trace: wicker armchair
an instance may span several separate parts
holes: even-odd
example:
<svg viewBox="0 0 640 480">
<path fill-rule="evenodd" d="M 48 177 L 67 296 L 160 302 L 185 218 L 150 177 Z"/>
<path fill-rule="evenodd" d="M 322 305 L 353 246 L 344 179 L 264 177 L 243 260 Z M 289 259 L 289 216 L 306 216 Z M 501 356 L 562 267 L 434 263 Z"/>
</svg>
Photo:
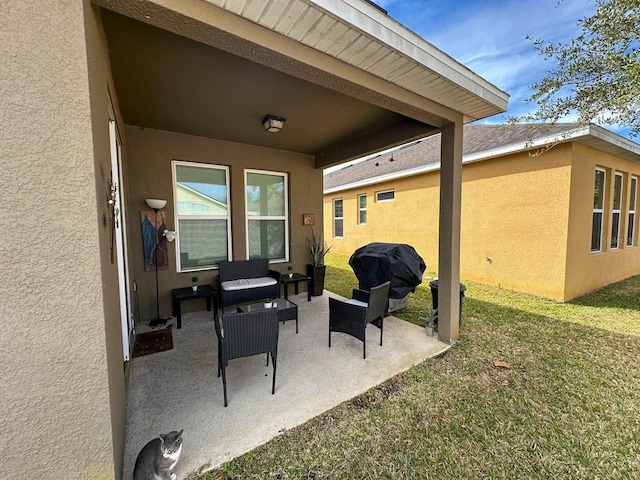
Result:
<svg viewBox="0 0 640 480">
<path fill-rule="evenodd" d="M 224 406 L 227 407 L 226 373 L 225 369 L 229 361 L 237 358 L 267 353 L 267 366 L 269 362 L 269 354 L 271 355 L 273 366 L 272 395 L 275 391 L 278 336 L 279 331 L 277 311 L 265 309 L 253 312 L 221 314 L 221 322 L 218 316 L 215 320 L 215 327 L 218 340 L 218 378 L 222 374 L 224 398 Z"/>
<path fill-rule="evenodd" d="M 353 289 L 353 299 L 346 302 L 329 297 L 329 347 L 331 347 L 331 332 L 340 332 L 348 334 L 363 342 L 363 358 L 366 358 L 366 326 L 371 323 L 380 329 L 380 343 L 382 347 L 383 335 L 383 324 L 387 306 L 390 282 L 388 281 L 368 291 Z"/>
</svg>

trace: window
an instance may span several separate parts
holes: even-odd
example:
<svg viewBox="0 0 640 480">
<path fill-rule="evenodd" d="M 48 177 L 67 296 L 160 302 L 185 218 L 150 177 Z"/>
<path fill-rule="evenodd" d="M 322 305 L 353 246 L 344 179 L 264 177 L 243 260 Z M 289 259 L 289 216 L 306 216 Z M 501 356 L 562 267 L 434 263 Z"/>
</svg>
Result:
<svg viewBox="0 0 640 480">
<path fill-rule="evenodd" d="M 631 177 L 631 184 L 628 217 L 627 246 L 633 246 L 635 239 L 635 212 L 636 208 L 637 188 L 638 181 L 637 177 Z"/>
<path fill-rule="evenodd" d="M 333 199 L 333 209 L 334 215 L 333 213 L 334 233 L 333 231 L 334 237 L 343 237 L 343 199 Z"/>
<path fill-rule="evenodd" d="M 393 201 L 395 198 L 395 191 L 393 190 L 386 190 L 388 191 L 384 191 L 376 192 L 376 201 L 379 202 Z"/>
<path fill-rule="evenodd" d="M 366 194 L 358 195 L 358 224 L 363 225 L 367 223 L 367 198 Z"/>
<path fill-rule="evenodd" d="M 601 169 L 596 169 L 595 175 L 594 198 L 592 224 L 592 229 L 591 252 L 601 252 L 603 223 L 603 213 L 606 175 L 605 171 Z"/>
<path fill-rule="evenodd" d="M 228 203 L 229 172 L 227 167 L 213 165 L 174 161 L 172 165 L 175 208 L 178 234 L 176 243 L 177 255 L 177 272 L 212 269 L 218 262 L 231 259 L 230 209 Z"/>
<path fill-rule="evenodd" d="M 288 261 L 289 232 L 288 221 L 288 175 L 285 173 L 255 170 L 245 170 L 245 177 L 247 236 L 247 259 L 268 258 L 273 261 Z"/>
<path fill-rule="evenodd" d="M 614 183 L 613 202 L 612 220 L 611 239 L 611 249 L 617 249 L 619 245 L 620 225 L 620 221 L 622 197 L 622 191 L 623 175 L 620 173 L 615 173 Z"/>
</svg>

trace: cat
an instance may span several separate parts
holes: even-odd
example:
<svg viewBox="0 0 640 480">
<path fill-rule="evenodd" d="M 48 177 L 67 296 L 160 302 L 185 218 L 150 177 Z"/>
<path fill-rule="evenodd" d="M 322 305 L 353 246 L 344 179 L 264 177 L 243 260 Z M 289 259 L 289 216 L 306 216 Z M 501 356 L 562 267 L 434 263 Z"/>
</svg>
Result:
<svg viewBox="0 0 640 480">
<path fill-rule="evenodd" d="M 136 460 L 133 475 L 133 480 L 176 480 L 177 476 L 173 472 L 182 452 L 182 436 L 183 430 L 177 432 L 176 430 L 166 434 L 161 434 L 156 438 L 147 443 L 140 452 Z"/>
</svg>

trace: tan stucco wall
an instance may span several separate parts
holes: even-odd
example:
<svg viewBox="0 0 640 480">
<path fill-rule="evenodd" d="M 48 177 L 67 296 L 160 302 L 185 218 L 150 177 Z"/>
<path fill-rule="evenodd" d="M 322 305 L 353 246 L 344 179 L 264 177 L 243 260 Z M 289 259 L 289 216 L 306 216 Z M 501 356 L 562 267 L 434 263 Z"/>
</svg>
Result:
<svg viewBox="0 0 640 480">
<path fill-rule="evenodd" d="M 103 281 L 111 276 L 103 272 L 106 229 L 102 223 L 103 207 L 95 202 L 104 195 L 96 189 L 96 181 L 102 183 L 96 169 L 104 160 L 94 161 L 94 154 L 105 151 L 100 138 L 94 145 L 85 36 L 85 27 L 91 30 L 90 2 L 75 2 L 11 0 L 3 3 L 0 19 L 0 125 L 1 165 L 3 173 L 0 203 L 5 206 L 0 241 L 3 280 L 0 289 L 0 320 L 3 332 L 0 359 L 3 366 L 2 399 L 0 403 L 0 423 L 3 478 L 37 477 L 78 479 L 117 479 L 112 433 L 111 350 L 105 347 L 114 331 L 105 324 L 107 299 L 103 294 Z M 106 83 L 103 79 L 103 91 L 106 98 Z"/>
<path fill-rule="evenodd" d="M 566 299 L 570 299 L 595 289 L 640 273 L 640 249 L 638 245 L 638 217 L 636 213 L 636 243 L 631 247 L 626 247 L 630 178 L 633 174 L 640 179 L 640 165 L 576 144 L 574 144 L 571 198 L 571 222 L 569 230 L 569 236 L 567 262 Z M 596 166 L 606 169 L 605 208 L 603 235 L 603 250 L 598 253 L 590 253 L 594 182 Z M 623 179 L 623 195 L 621 215 L 621 241 L 618 249 L 611 250 L 609 240 L 611 235 L 612 199 L 614 176 L 616 171 L 624 174 Z"/>
<path fill-rule="evenodd" d="M 626 247 L 628 201 L 631 175 L 640 176 L 640 165 L 575 143 L 558 145 L 537 157 L 524 153 L 463 165 L 461 249 L 461 278 L 535 294 L 561 301 L 566 301 L 603 286 L 640 273 L 639 222 L 636 215 L 636 244 L 632 247 Z M 385 183 L 326 195 L 324 204 L 325 232 L 334 252 L 349 254 L 362 245 L 375 241 L 407 243 L 413 245 L 426 262 L 428 271 L 438 271 L 438 196 L 439 172 L 436 171 Z M 595 166 L 606 168 L 607 178 L 603 249 L 600 253 L 590 253 Z M 610 233 L 613 183 L 615 171 L 624 173 L 624 187 L 621 217 L 621 244 L 619 249 L 611 251 L 608 241 Z M 344 199 L 344 238 L 333 238 L 333 201 L 336 197 Z M 357 225 L 357 195 L 364 193 L 368 196 L 368 225 Z M 395 188 L 397 198 L 394 202 L 375 204 L 375 192 Z"/>
<path fill-rule="evenodd" d="M 387 182 L 361 188 L 326 195 L 324 206 L 324 231 L 327 244 L 332 246 L 332 252 L 351 255 L 357 248 L 372 242 L 405 243 L 412 245 L 427 263 L 427 271 L 436 271 L 438 259 L 438 232 L 439 176 L 438 171 L 400 180 Z M 333 218 L 333 200 L 343 198 L 343 238 L 334 237 Z M 358 195 L 367 194 L 367 223 L 358 225 Z M 395 189 L 395 201 L 375 203 L 376 192 Z"/>
<path fill-rule="evenodd" d="M 466 165 L 463 178 L 462 241 L 461 263 L 464 277 L 484 283 L 536 294 L 558 300 L 563 298 L 569 206 L 569 193 L 571 169 L 570 145 L 560 145 L 537 157 L 529 157 L 527 153 Z"/>
<path fill-rule="evenodd" d="M 106 343 L 106 358 L 108 370 L 109 394 L 111 413 L 111 432 L 113 447 L 115 478 L 120 478 L 122 470 L 126 425 L 126 391 L 123 362 L 122 332 L 117 265 L 111 262 L 111 231 L 109 223 L 110 212 L 106 200 L 109 194 L 109 187 L 111 174 L 117 179 L 117 172 L 111 172 L 111 149 L 109 131 L 109 121 L 108 98 L 110 97 L 115 114 L 122 143 L 126 145 L 126 137 L 123 131 L 123 123 L 119 110 L 117 97 L 110 71 L 106 40 L 103 31 L 98 7 L 92 6 L 86 12 L 86 30 L 89 71 L 89 81 L 92 116 L 95 164 L 96 197 L 100 227 L 100 259 L 102 267 L 102 277 L 104 320 L 104 328 Z"/>
<path fill-rule="evenodd" d="M 543 156 L 530 158 L 525 154 L 469 164 L 463 167 L 461 244 L 461 279 L 468 279 L 556 298 L 561 297 L 564 281 L 566 238 L 568 225 L 567 214 L 569 205 L 570 149 L 560 147 L 548 152 Z M 438 271 L 439 171 L 427 173 L 360 189 L 325 195 L 325 232 L 335 252 L 350 254 L 358 247 L 373 241 L 408 243 L 414 247 L 427 263 L 427 271 Z M 344 239 L 332 238 L 332 199 L 344 197 Z M 357 214 L 357 194 L 368 194 L 368 225 L 355 225 Z M 375 203 L 375 192 L 395 188 L 396 198 L 393 202 Z M 553 202 L 549 201 L 549 192 L 553 192 Z"/>
<path fill-rule="evenodd" d="M 144 272 L 140 216 L 140 210 L 148 210 L 144 198 L 162 198 L 168 201 L 164 209 L 168 228 L 175 229 L 171 160 L 189 161 L 230 166 L 233 258 L 237 260 L 246 259 L 245 230 L 244 169 L 262 169 L 289 173 L 290 197 L 290 247 L 291 263 L 295 271 L 303 273 L 309 260 L 308 248 L 305 237 L 310 232 L 309 227 L 302 227 L 302 213 L 315 213 L 318 226 L 322 226 L 322 172 L 313 168 L 312 156 L 157 130 L 127 126 L 127 162 L 125 166 L 125 174 L 127 181 L 128 234 L 131 280 L 137 282 L 142 321 L 155 317 L 155 272 Z M 171 289 L 191 285 L 192 273 L 176 273 L 176 257 L 175 244 L 168 244 L 169 270 L 159 270 L 160 313 L 161 317 L 172 315 Z M 218 270 L 198 271 L 199 283 L 213 283 Z M 204 308 L 204 299 L 199 305 L 197 301 L 183 303 L 184 311 Z M 270 267 L 285 273 L 288 263 L 277 263 Z"/>
</svg>

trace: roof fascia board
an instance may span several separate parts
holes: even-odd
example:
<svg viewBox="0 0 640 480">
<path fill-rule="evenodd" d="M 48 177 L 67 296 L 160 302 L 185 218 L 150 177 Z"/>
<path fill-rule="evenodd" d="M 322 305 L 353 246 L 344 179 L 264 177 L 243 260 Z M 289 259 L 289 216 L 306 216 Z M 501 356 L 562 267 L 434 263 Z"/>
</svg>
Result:
<svg viewBox="0 0 640 480">
<path fill-rule="evenodd" d="M 309 4 L 314 4 L 326 11 L 345 20 L 362 32 L 385 43 L 402 55 L 408 57 L 449 81 L 499 107 L 506 111 L 508 104 L 508 94 L 501 90 L 425 40 L 389 16 L 384 14 L 377 9 L 359 0 L 302 0 Z"/>
</svg>

